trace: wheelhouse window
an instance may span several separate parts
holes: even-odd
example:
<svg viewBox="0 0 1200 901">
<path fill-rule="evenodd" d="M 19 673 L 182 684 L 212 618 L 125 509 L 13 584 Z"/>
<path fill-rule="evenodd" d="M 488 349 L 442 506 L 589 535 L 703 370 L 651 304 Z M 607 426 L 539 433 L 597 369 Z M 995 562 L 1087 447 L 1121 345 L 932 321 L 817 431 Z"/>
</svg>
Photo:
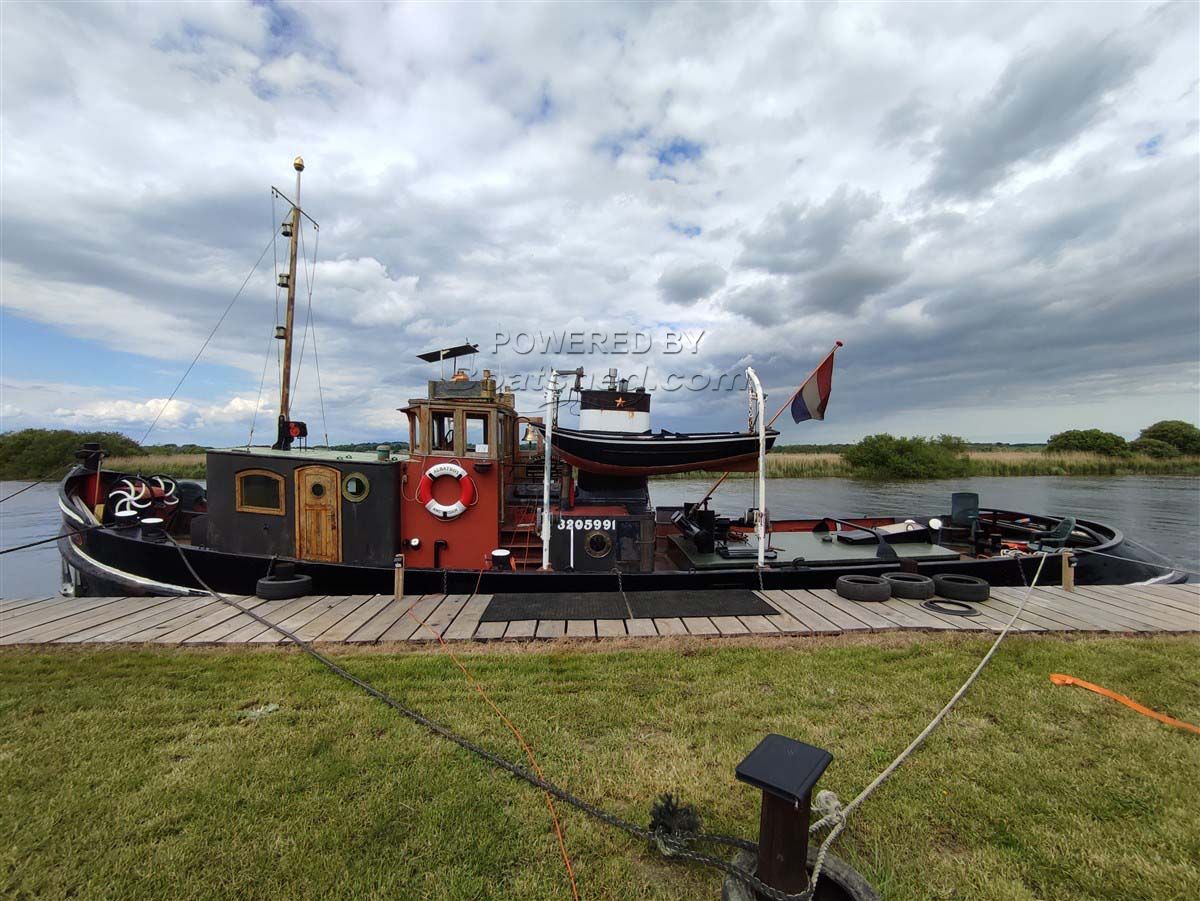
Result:
<svg viewBox="0 0 1200 901">
<path fill-rule="evenodd" d="M 454 411 L 433 410 L 430 415 L 431 451 L 454 451 Z"/>
<path fill-rule="evenodd" d="M 284 480 L 281 475 L 264 470 L 245 470 L 236 474 L 236 511 L 243 512 L 284 516 Z"/>
<path fill-rule="evenodd" d="M 484 455 L 489 453 L 490 447 L 490 415 L 486 413 L 478 414 L 468 413 L 465 417 L 465 434 L 466 442 L 465 451 L 468 453 Z"/>
</svg>

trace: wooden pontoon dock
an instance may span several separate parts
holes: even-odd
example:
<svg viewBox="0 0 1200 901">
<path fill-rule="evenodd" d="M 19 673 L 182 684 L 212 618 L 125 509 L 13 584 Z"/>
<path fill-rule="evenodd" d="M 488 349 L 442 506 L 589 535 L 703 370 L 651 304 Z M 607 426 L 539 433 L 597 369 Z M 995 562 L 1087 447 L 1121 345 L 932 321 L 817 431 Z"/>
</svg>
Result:
<svg viewBox="0 0 1200 901">
<path fill-rule="evenodd" d="M 236 602 L 313 643 L 354 646 L 409 642 L 575 639 L 648 638 L 659 636 L 825 635 L 913 630 L 935 632 L 999 632 L 1018 607 L 1026 589 L 993 587 L 991 600 L 976 605 L 979 617 L 944 615 L 923 609 L 918 601 L 896 600 L 874 603 L 849 601 L 828 590 L 770 590 L 758 593 L 776 612 L 770 615 L 627 619 L 517 620 L 506 622 L 481 622 L 490 595 L 430 595 L 309 596 L 283 601 L 266 601 L 252 597 L 236 597 Z M 58 644 L 224 646 L 285 644 L 290 640 L 218 599 L 203 597 L 32 598 L 0 600 L 0 646 Z M 1014 630 L 1026 633 L 1200 633 L 1200 584 L 1170 585 L 1078 586 L 1071 592 L 1055 587 L 1036 588 Z"/>
</svg>

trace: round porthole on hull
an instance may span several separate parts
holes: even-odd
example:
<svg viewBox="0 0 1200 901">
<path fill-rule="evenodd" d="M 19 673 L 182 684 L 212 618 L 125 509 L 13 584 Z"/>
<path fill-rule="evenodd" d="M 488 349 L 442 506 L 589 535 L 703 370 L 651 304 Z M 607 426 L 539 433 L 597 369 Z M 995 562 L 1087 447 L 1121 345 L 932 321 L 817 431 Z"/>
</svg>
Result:
<svg viewBox="0 0 1200 901">
<path fill-rule="evenodd" d="M 342 495 L 348 501 L 357 503 L 366 498 L 370 489 L 370 485 L 366 476 L 358 472 L 346 474 L 342 482 Z"/>
<path fill-rule="evenodd" d="M 612 541 L 610 537 L 607 533 L 600 531 L 593 531 L 586 538 L 584 544 L 587 553 L 594 558 L 602 558 L 608 556 L 612 549 Z"/>
</svg>

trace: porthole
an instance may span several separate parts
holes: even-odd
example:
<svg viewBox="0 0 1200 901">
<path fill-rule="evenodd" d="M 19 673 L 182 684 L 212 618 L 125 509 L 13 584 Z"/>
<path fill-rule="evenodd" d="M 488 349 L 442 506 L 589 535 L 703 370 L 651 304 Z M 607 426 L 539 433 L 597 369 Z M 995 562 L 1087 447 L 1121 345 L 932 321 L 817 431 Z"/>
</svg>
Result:
<svg viewBox="0 0 1200 901">
<path fill-rule="evenodd" d="M 370 485 L 366 476 L 361 473 L 356 472 L 345 475 L 342 484 L 342 495 L 348 501 L 357 503 L 366 498 L 370 489 Z"/>
<path fill-rule="evenodd" d="M 325 486 L 318 482 L 314 482 L 311 487 L 311 494 L 315 497 L 321 498 L 325 492 Z"/>
<path fill-rule="evenodd" d="M 594 531 L 588 535 L 585 541 L 585 548 L 587 553 L 594 558 L 602 558 L 608 556 L 612 550 L 612 541 L 610 537 L 607 533 L 599 531 Z"/>
</svg>

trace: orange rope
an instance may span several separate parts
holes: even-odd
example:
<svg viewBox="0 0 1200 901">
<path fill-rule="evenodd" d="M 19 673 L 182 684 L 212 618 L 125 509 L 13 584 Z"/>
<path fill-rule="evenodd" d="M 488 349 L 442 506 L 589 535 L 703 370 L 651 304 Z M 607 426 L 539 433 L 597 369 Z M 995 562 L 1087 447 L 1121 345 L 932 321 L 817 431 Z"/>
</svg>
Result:
<svg viewBox="0 0 1200 901">
<path fill-rule="evenodd" d="M 460 661 L 438 631 L 434 629 L 423 619 L 414 612 L 415 603 L 406 612 L 422 626 L 432 633 L 442 647 L 467 680 L 515 737 L 525 753 L 530 764 L 539 779 L 546 779 L 531 748 L 515 725 L 508 719 L 487 694 L 483 687 Z M 568 876 L 573 898 L 578 901 L 580 897 L 571 860 L 565 843 L 565 839 L 553 799 L 549 792 L 543 792 L 552 821 L 560 851 Z"/>
<path fill-rule="evenodd" d="M 1056 685 L 1077 686 L 1099 694 L 1121 703 L 1141 714 L 1172 726 L 1200 734 L 1200 727 L 1171 717 L 1146 707 L 1126 696 L 1119 694 L 1101 686 L 1064 674 L 1052 673 L 1049 677 L 1051 682 Z"/>
</svg>

